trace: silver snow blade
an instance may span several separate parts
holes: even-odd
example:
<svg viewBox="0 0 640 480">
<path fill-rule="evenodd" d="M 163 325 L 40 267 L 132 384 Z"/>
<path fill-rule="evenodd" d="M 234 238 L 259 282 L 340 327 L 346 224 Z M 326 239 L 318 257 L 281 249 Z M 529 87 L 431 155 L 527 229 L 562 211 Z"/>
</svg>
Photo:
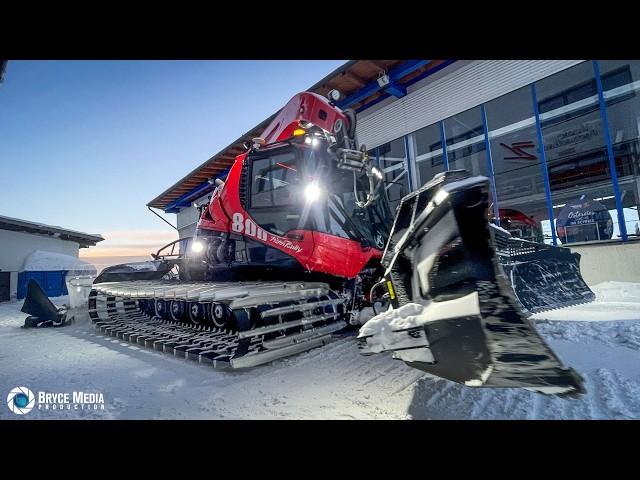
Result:
<svg viewBox="0 0 640 480">
<path fill-rule="evenodd" d="M 521 387 L 546 393 L 571 395 L 584 392 L 582 379 L 574 370 L 565 367 L 537 332 L 522 310 L 495 252 L 487 218 L 488 196 L 488 180 L 484 177 L 471 177 L 464 171 L 451 171 L 439 175 L 422 188 L 402 200 L 383 259 L 386 270 L 383 282 L 394 308 L 375 317 L 362 327 L 359 334 L 361 353 L 365 354 L 393 351 L 395 357 L 420 370 L 472 387 Z M 551 248 L 551 257 L 562 259 Z"/>
<path fill-rule="evenodd" d="M 94 281 L 95 284 L 106 282 L 111 282 L 133 280 L 149 280 L 160 279 L 170 271 L 176 262 L 161 260 L 134 262 L 110 266 L 104 269 Z"/>
<path fill-rule="evenodd" d="M 498 261 L 510 282 L 516 298 L 524 313 L 536 313 L 594 301 L 595 295 L 585 282 L 580 273 L 580 255 L 565 248 L 542 244 L 512 237 L 509 233 L 490 224 L 492 245 L 496 251 Z"/>
</svg>

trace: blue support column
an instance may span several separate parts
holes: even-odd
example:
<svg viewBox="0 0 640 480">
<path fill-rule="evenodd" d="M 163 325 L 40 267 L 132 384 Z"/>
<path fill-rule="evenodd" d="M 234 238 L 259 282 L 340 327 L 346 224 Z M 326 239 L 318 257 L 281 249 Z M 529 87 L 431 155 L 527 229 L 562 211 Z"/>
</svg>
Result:
<svg viewBox="0 0 640 480">
<path fill-rule="evenodd" d="M 487 165 L 489 174 L 490 186 L 492 192 L 493 198 L 494 222 L 496 225 L 500 226 L 500 221 L 498 200 L 495 182 L 495 178 L 492 157 L 489 136 L 488 123 L 487 125 L 486 113 L 484 103 L 481 106 L 481 112 L 485 143 Z"/>
<path fill-rule="evenodd" d="M 621 194 L 619 186 L 611 138 L 605 101 L 604 99 L 602 83 L 600 73 L 599 65 L 597 61 L 592 61 L 598 93 L 599 103 L 607 150 L 607 154 L 610 168 L 611 176 L 614 192 L 616 208 L 618 216 L 618 222 L 622 241 L 628 241 Z"/>
<path fill-rule="evenodd" d="M 442 145 L 443 155 L 443 162 L 445 171 L 449 171 L 449 167 L 448 156 L 446 146 L 446 138 L 444 126 L 444 122 L 443 120 L 439 122 L 440 124 L 441 141 Z"/>
<path fill-rule="evenodd" d="M 537 132 L 538 146 L 540 154 L 540 158 L 545 190 L 548 212 L 552 235 L 552 241 L 553 245 L 557 245 L 557 239 L 551 194 L 549 177 L 544 146 L 539 114 L 537 95 L 535 87 L 535 84 L 531 83 L 531 90 L 536 127 Z"/>
<path fill-rule="evenodd" d="M 408 135 L 403 136 L 405 151 L 406 165 L 406 169 L 408 181 L 408 186 L 410 191 L 414 191 L 413 180 L 411 172 L 411 166 L 410 162 L 412 161 L 410 155 L 409 145 L 408 140 Z"/>
</svg>

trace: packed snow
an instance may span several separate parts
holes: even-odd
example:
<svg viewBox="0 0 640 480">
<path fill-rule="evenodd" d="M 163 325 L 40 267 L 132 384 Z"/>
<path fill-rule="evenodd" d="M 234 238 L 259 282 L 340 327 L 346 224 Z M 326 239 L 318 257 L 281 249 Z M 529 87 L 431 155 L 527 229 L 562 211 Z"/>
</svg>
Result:
<svg viewBox="0 0 640 480">
<path fill-rule="evenodd" d="M 77 391 L 104 394 L 105 409 L 34 410 L 22 416 L 13 414 L 5 404 L 0 406 L 0 419 L 102 418 L 107 419 L 508 419 L 640 419 L 640 284 L 608 282 L 592 287 L 598 298 L 594 303 L 539 314 L 533 317 L 539 330 L 561 359 L 584 377 L 587 393 L 578 399 L 566 399 L 518 389 L 478 389 L 435 378 L 393 359 L 386 353 L 365 357 L 358 353 L 355 332 L 339 335 L 327 346 L 246 371 L 220 371 L 100 335 L 85 318 L 67 328 L 21 330 L 25 315 L 20 312 L 21 302 L 0 303 L 0 390 L 4 400 L 12 388 L 23 385 L 35 392 L 66 393 Z M 68 298 L 62 297 L 53 300 L 61 305 Z"/>
<path fill-rule="evenodd" d="M 36 250 L 28 256 L 25 260 L 23 268 L 24 271 L 68 271 L 72 274 L 81 274 L 96 275 L 96 268 L 92 265 L 73 256 L 63 254 L 55 252 Z"/>
</svg>

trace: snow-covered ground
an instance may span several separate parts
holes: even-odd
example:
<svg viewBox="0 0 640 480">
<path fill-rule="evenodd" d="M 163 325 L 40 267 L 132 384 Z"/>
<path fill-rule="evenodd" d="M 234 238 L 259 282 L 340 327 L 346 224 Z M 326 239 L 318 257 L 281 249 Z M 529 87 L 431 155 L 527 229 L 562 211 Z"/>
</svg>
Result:
<svg viewBox="0 0 640 480">
<path fill-rule="evenodd" d="M 201 418 L 250 419 L 578 419 L 640 419 L 640 284 L 608 282 L 592 287 L 598 297 L 595 303 L 535 315 L 537 327 L 563 361 L 585 377 L 587 394 L 578 399 L 564 399 L 516 389 L 474 389 L 431 377 L 383 354 L 365 357 L 358 353 L 354 334 L 343 335 L 327 346 L 245 372 L 224 372 L 97 335 L 88 321 L 57 329 L 20 329 L 26 315 L 20 313 L 21 302 L 0 304 L 0 392 L 4 398 L 13 387 L 26 386 L 32 390 L 59 393 L 78 391 L 103 393 L 106 410 L 79 410 L 47 411 L 35 409 L 23 416 L 12 414 L 5 404 L 0 405 L 0 419 L 106 418 L 111 419 Z M 65 298 L 53 300 L 61 304 Z"/>
</svg>

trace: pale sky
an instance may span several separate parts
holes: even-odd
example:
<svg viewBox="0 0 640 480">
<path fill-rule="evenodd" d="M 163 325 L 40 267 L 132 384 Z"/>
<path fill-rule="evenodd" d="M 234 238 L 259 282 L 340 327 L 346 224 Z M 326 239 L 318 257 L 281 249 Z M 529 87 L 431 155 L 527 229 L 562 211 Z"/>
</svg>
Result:
<svg viewBox="0 0 640 480">
<path fill-rule="evenodd" d="M 238 137 L 280 108 L 295 94 L 306 89 L 346 61 L 342 60 L 261 61 L 9 61 L 0 91 L 0 214 L 91 233 L 101 233 L 107 240 L 98 246 L 80 251 L 82 257 L 145 256 L 177 237 L 177 233 L 147 210 L 146 203 Z M 175 225 L 175 214 L 165 217 Z"/>
</svg>

